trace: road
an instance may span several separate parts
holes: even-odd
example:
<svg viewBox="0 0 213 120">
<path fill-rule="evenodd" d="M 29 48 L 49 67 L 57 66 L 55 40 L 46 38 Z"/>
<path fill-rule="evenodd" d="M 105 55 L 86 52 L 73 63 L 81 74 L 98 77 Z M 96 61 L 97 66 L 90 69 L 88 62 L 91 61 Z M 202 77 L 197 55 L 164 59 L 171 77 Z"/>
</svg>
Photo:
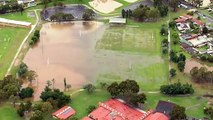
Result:
<svg viewBox="0 0 213 120">
<path fill-rule="evenodd" d="M 15 58 L 14 56 L 12 63 L 11 61 L 10 67 L 9 67 L 5 76 L 9 75 L 12 68 L 15 62 L 18 57 L 18 56 L 20 53 L 25 43 L 31 34 L 35 29 L 39 22 L 39 18 L 37 12 L 36 11 L 38 10 L 34 10 L 36 17 L 36 23 L 34 25 L 33 24 L 31 29 L 25 38 L 23 40 L 20 46 L 19 47 L 19 48 L 16 54 L 15 53 Z"/>
</svg>

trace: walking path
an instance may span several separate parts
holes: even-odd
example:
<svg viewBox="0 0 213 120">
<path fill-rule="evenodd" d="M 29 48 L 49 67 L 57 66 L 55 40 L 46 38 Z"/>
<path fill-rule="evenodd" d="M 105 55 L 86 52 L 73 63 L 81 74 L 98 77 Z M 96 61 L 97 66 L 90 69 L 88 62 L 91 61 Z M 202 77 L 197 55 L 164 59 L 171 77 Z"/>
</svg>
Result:
<svg viewBox="0 0 213 120">
<path fill-rule="evenodd" d="M 10 67 L 9 67 L 5 76 L 9 75 L 12 68 L 14 64 L 18 57 L 18 56 L 20 53 L 25 43 L 31 34 L 35 29 L 39 22 L 39 18 L 37 13 L 35 9 L 34 11 L 36 16 L 36 24 L 34 25 L 32 25 L 32 27 L 28 34 L 27 35 L 22 42 L 16 54 L 15 53 L 15 58 L 14 56 L 12 63 L 11 61 Z"/>
</svg>

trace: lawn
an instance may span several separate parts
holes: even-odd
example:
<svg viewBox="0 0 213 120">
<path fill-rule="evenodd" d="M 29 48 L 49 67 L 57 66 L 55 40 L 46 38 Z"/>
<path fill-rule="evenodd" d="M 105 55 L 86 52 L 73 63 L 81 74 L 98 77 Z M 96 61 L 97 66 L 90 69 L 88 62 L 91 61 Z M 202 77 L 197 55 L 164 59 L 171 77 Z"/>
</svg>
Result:
<svg viewBox="0 0 213 120">
<path fill-rule="evenodd" d="M 0 27 L 0 69 L 0 79 L 2 79 L 10 65 L 22 41 L 29 30 L 30 29 L 20 28 L 4 27 Z"/>
<path fill-rule="evenodd" d="M 98 106 L 98 102 L 104 102 L 110 98 L 110 96 L 108 92 L 107 91 L 98 89 L 99 90 L 97 90 L 93 93 L 92 94 L 88 94 L 86 91 L 82 91 L 73 95 L 72 97 L 71 95 L 71 102 L 72 103 L 68 104 L 76 110 L 76 117 L 80 118 L 79 119 L 83 118 L 83 117 L 88 115 L 87 109 L 89 105 L 93 105 Z"/>
<path fill-rule="evenodd" d="M 17 110 L 12 107 L 13 106 L 7 105 L 1 105 L 0 110 L 0 114 L 1 112 L 0 116 L 0 120 L 21 120 L 23 119 L 19 117 L 16 111 Z"/>
<path fill-rule="evenodd" d="M 22 21 L 31 22 L 33 25 L 36 21 L 36 17 L 34 11 L 27 11 L 25 10 L 22 14 L 19 12 L 10 13 L 4 14 L 2 14 L 1 13 L 0 18 L 4 18 L 14 20 Z M 34 16 L 30 16 L 27 14 L 32 13 L 33 15 Z"/>
</svg>

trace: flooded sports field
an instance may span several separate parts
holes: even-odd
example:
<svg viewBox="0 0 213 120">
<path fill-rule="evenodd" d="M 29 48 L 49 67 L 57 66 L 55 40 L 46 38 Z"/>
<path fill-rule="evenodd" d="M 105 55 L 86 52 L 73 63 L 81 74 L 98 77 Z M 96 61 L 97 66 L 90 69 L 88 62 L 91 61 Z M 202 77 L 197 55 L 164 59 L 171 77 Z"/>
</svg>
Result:
<svg viewBox="0 0 213 120">
<path fill-rule="evenodd" d="M 144 90 L 158 90 L 159 86 L 163 84 L 167 81 L 168 73 L 168 67 L 166 62 L 162 59 L 160 49 L 160 38 L 158 42 L 156 34 L 160 32 L 156 31 L 145 30 L 140 28 L 130 28 L 122 27 L 112 28 L 105 24 L 100 22 L 85 22 L 77 21 L 79 22 L 61 23 L 48 23 L 44 24 L 41 30 L 39 43 L 34 47 L 30 49 L 25 57 L 23 62 L 27 64 L 31 70 L 33 70 L 37 73 L 38 77 L 33 83 L 35 87 L 35 100 L 38 100 L 41 92 L 47 84 L 47 80 L 55 79 L 54 88 L 58 88 L 64 91 L 64 78 L 66 78 L 67 84 L 71 84 L 72 88 L 80 88 L 84 85 L 89 83 L 96 84 L 103 82 L 109 83 L 115 81 L 119 81 L 127 79 L 132 79 L 137 80 Z M 145 47 L 150 44 L 149 48 Z M 152 83 L 156 83 L 154 87 Z"/>
<path fill-rule="evenodd" d="M 74 87 L 79 87 L 83 85 L 87 82 L 92 79 L 93 75 L 97 69 L 98 66 L 94 65 L 93 61 L 91 59 L 95 42 L 102 33 L 103 29 L 104 29 L 102 24 L 98 22 L 76 22 L 74 23 L 65 23 L 61 24 L 57 23 L 58 24 L 50 23 L 44 24 L 41 30 L 41 34 L 40 41 L 37 46 L 29 50 L 24 60 L 24 62 L 28 65 L 30 69 L 34 70 L 38 74 L 38 78 L 35 84 L 37 88 L 39 88 L 36 92 L 40 93 L 46 85 L 46 81 L 49 80 L 55 79 L 55 88 L 59 88 L 64 89 L 64 78 L 66 78 L 68 84 L 70 84 Z M 34 96 L 37 97 L 39 96 Z"/>
</svg>

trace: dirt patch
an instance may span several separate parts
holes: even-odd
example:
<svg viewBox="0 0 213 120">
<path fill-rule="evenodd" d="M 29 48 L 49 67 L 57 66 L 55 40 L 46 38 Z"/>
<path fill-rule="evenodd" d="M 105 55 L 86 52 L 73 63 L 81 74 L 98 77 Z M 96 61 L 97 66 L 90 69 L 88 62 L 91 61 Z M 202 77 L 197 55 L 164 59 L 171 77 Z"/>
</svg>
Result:
<svg viewBox="0 0 213 120">
<path fill-rule="evenodd" d="M 122 5 L 122 4 L 113 0 L 94 0 L 91 2 L 89 2 L 90 6 L 91 6 L 96 10 L 102 13 L 108 13 L 112 12 L 117 8 L 121 7 Z"/>
<path fill-rule="evenodd" d="M 202 67 L 206 67 L 208 71 L 213 71 L 213 67 L 210 67 L 204 64 L 202 64 L 195 60 L 191 59 L 192 60 L 186 60 L 186 63 L 184 72 L 186 73 L 190 73 L 190 70 L 195 67 L 199 67 L 198 68 Z"/>
</svg>

